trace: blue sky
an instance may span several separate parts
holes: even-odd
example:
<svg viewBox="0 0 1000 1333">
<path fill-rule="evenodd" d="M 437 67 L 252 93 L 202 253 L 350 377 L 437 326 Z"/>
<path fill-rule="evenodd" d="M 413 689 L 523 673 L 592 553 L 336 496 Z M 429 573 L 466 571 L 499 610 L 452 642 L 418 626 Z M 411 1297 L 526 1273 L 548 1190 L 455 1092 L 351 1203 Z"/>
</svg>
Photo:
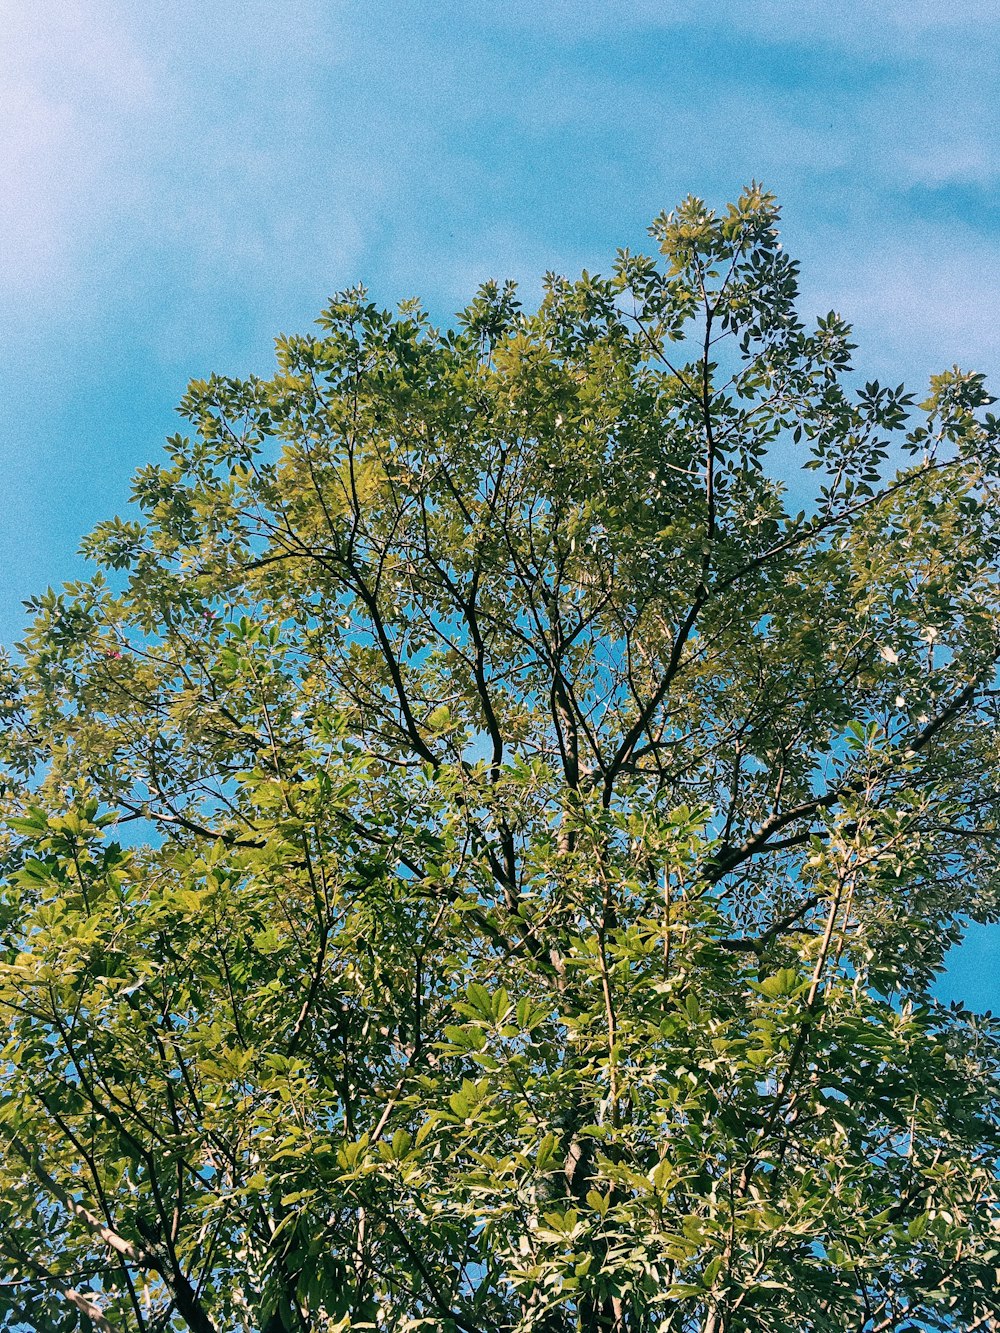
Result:
<svg viewBox="0 0 1000 1333">
<path fill-rule="evenodd" d="M 177 426 L 173 408 L 190 376 L 268 370 L 273 335 L 306 327 L 333 291 L 361 279 L 386 303 L 417 293 L 440 320 L 464 304 L 482 278 L 514 275 L 532 293 L 543 270 L 605 269 L 617 245 L 641 246 L 650 217 L 692 191 L 721 204 L 751 178 L 762 179 L 783 201 L 785 246 L 803 261 L 803 310 L 837 309 L 856 324 L 864 372 L 921 386 L 930 373 L 956 361 L 1000 379 L 1000 10 L 982 0 L 504 0 L 160 0 L 154 5 L 94 0 L 0 0 L 0 451 L 7 494 L 0 510 L 0 641 L 19 637 L 24 596 L 83 571 L 74 553 L 84 531 L 124 505 L 130 475 Z M 949 993 L 1000 1010 L 997 932 L 978 931 L 961 950 L 945 986 Z"/>
</svg>

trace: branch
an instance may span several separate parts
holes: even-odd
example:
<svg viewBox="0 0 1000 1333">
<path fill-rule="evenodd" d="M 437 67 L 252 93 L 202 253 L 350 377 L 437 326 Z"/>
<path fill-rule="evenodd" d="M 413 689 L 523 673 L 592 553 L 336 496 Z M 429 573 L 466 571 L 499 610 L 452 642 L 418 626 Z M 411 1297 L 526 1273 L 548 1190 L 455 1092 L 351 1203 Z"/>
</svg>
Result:
<svg viewBox="0 0 1000 1333">
<path fill-rule="evenodd" d="M 762 935 L 754 938 L 730 937 L 718 940 L 719 946 L 730 951 L 761 953 L 767 945 L 783 931 L 807 914 L 820 900 L 818 895 L 812 894 L 800 906 L 767 928 Z"/>
<path fill-rule="evenodd" d="M 7 1143 L 25 1163 L 49 1193 L 70 1214 L 123 1259 L 159 1274 L 173 1293 L 177 1308 L 193 1333 L 217 1333 L 215 1326 L 206 1314 L 189 1281 L 175 1262 L 169 1263 L 153 1251 L 128 1240 L 68 1193 L 41 1163 L 37 1153 L 32 1153 L 18 1136 L 7 1132 Z M 109 1324 L 101 1333 L 116 1333 Z M 79 1293 L 75 1294 L 81 1300 L 87 1299 Z"/>
<path fill-rule="evenodd" d="M 120 1333 L 119 1328 L 108 1320 L 99 1307 L 92 1301 L 88 1292 L 82 1292 L 73 1287 L 62 1286 L 65 1276 L 53 1272 L 41 1264 L 18 1244 L 9 1241 L 0 1246 L 4 1255 L 14 1263 L 29 1271 L 36 1280 L 54 1285 L 65 1299 L 89 1318 L 101 1333 Z M 30 1284 L 31 1279 L 25 1278 L 13 1282 L 3 1281 L 3 1287 Z"/>
<path fill-rule="evenodd" d="M 68 1213 L 80 1221 L 108 1247 L 137 1266 L 159 1271 L 159 1260 L 152 1252 L 127 1240 L 98 1216 L 76 1200 L 56 1181 L 42 1164 L 37 1154 L 30 1151 L 18 1135 L 7 1132 L 7 1143 L 38 1179 L 51 1196 L 65 1208 Z"/>
<path fill-rule="evenodd" d="M 846 798 L 861 791 L 872 777 L 860 775 L 819 796 L 803 802 L 788 810 L 773 814 L 751 838 L 737 848 L 722 848 L 711 864 L 706 875 L 707 882 L 713 885 L 750 857 L 807 841 L 812 835 L 812 830 L 807 830 L 779 842 L 770 842 L 771 836 L 801 819 L 810 818 L 837 805 Z M 935 736 L 955 718 L 975 697 L 987 670 L 995 666 L 992 662 L 965 686 L 950 704 L 928 722 L 907 748 L 908 752 L 915 755 L 928 746 Z M 893 772 L 892 765 L 887 763 L 883 768 L 883 776 Z"/>
<path fill-rule="evenodd" d="M 66 1288 L 61 1292 L 65 1298 L 91 1320 L 100 1333 L 118 1333 L 117 1328 L 108 1320 L 100 1309 L 89 1297 L 87 1293 L 80 1292 L 73 1288 Z"/>
<path fill-rule="evenodd" d="M 840 523 L 883 501 L 913 481 L 926 477 L 929 473 L 955 466 L 962 460 L 943 460 L 926 465 L 914 473 L 908 473 L 878 492 L 842 509 L 796 529 L 787 537 L 768 548 L 710 587 L 705 586 L 708 568 L 703 564 L 704 575 L 688 612 L 678 630 L 663 677 L 655 692 L 623 739 L 605 774 L 605 805 L 609 805 L 614 780 L 631 757 L 635 746 L 666 696 L 679 669 L 681 655 L 701 611 L 705 605 L 778 556 L 792 550 Z"/>
</svg>

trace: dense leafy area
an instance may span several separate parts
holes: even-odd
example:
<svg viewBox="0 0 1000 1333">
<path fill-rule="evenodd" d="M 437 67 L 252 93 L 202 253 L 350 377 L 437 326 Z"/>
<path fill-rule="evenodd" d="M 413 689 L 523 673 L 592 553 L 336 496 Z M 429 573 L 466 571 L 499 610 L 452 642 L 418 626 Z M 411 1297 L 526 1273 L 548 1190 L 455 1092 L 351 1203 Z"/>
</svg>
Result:
<svg viewBox="0 0 1000 1333">
<path fill-rule="evenodd" d="M 795 313 L 796 267 L 779 246 L 774 201 L 756 186 L 720 216 L 693 199 L 653 224 L 659 259 L 621 252 L 611 277 L 549 278 L 538 311 L 523 313 L 512 287 L 485 286 L 453 330 L 437 330 L 414 303 L 388 314 L 352 290 L 330 304 L 315 335 L 281 339 L 274 378 L 193 382 L 181 408 L 193 428 L 135 480 L 139 518 L 104 523 L 87 542 L 94 579 L 39 598 L 21 654 L 0 680 L 8 835 L 0 913 L 0 1273 L 0 1328 L 111 1333 L 321 1333 L 366 1328 L 476 1332 L 996 1329 L 1000 1033 L 994 1020 L 933 1003 L 928 988 L 964 918 L 997 916 L 1000 439 L 981 375 L 952 371 L 935 379 L 928 401 L 854 377 L 849 328 L 834 314 L 807 328 Z M 789 506 L 781 468 L 816 480 L 804 513 Z"/>
</svg>

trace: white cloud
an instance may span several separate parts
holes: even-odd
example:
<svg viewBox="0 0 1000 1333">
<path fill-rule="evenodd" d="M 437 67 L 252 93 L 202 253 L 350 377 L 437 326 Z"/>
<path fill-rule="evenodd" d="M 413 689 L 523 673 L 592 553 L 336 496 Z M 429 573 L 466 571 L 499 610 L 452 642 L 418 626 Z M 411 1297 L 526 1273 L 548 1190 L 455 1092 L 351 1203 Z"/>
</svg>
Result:
<svg viewBox="0 0 1000 1333">
<path fill-rule="evenodd" d="M 0 0 L 0 302 L 43 328 L 80 291 L 79 310 L 147 303 L 149 345 L 168 361 L 183 360 L 195 325 L 212 348 L 227 344 L 227 324 L 256 339 L 317 306 L 332 287 L 368 274 L 386 296 L 418 291 L 447 310 L 465 302 L 482 276 L 514 274 L 531 292 L 544 268 L 606 267 L 612 252 L 586 247 L 620 218 L 618 240 L 641 243 L 644 217 L 693 189 L 719 202 L 753 175 L 777 189 L 785 205 L 790 248 L 801 253 L 811 286 L 899 355 L 932 341 L 979 362 L 996 359 L 992 329 L 994 248 L 967 227 L 896 222 L 878 211 L 917 187 L 992 183 L 1000 172 L 994 78 L 970 78 L 971 67 L 1000 59 L 985 37 L 1000 26 L 994 6 L 957 0 L 945 6 L 922 0 L 688 0 L 515 0 L 473 16 L 462 0 L 400 14 L 398 26 L 383 0 L 290 0 L 278 9 L 264 0 L 164 0 L 149 9 L 119 0 L 66 0 L 47 6 Z M 610 61 L 606 71 L 573 56 L 575 37 L 672 26 L 747 41 L 746 77 L 704 70 L 685 87 Z M 527 145 L 557 144 L 556 177 L 575 194 L 543 217 L 515 146 L 519 135 Z M 755 50 L 814 44 L 818 72 L 787 89 L 755 82 Z M 823 45 L 843 48 L 860 65 L 891 50 L 904 64 L 831 97 L 822 77 Z M 511 24 L 543 32 L 540 77 L 525 75 L 506 58 L 503 27 Z M 510 136 L 503 160 L 488 138 L 493 127 Z"/>
<path fill-rule="evenodd" d="M 551 0 L 545 5 L 532 0 L 509 0 L 491 11 L 490 22 L 557 33 L 568 39 L 642 28 L 658 30 L 681 26 L 720 27 L 732 33 L 752 34 L 776 42 L 824 42 L 849 49 L 870 49 L 873 37 L 879 45 L 891 34 L 897 49 L 910 46 L 930 35 L 966 29 L 1000 32 L 1000 20 L 993 0 L 865 0 L 841 0 L 836 5 L 827 0 L 771 0 L 616 0 Z"/>
<path fill-rule="evenodd" d="M 710 20 L 723 17 L 738 30 L 768 35 L 776 40 L 794 41 L 823 39 L 833 44 L 850 48 L 869 45 L 873 36 L 884 40 L 890 30 L 897 50 L 907 48 L 931 34 L 939 35 L 961 29 L 999 30 L 996 6 L 988 0 L 901 0 L 840 0 L 836 5 L 824 0 L 798 0 L 791 6 L 784 0 L 748 0 L 744 3 L 723 0 L 698 6 L 692 1 L 684 7 L 691 18 L 697 13 Z"/>
<path fill-rule="evenodd" d="M 63 0 L 50 6 L 0 0 L 0 308 L 9 329 L 31 342 L 71 320 L 82 329 L 136 328 L 135 309 L 148 310 L 141 331 L 153 353 L 169 362 L 189 356 L 193 337 L 218 349 L 259 336 L 265 346 L 305 288 L 310 292 L 310 310 L 355 267 L 382 184 L 378 161 L 330 135 L 323 91 L 350 54 L 350 44 L 337 19 L 338 6 L 313 0 L 288 0 L 279 13 L 265 0 L 165 0 L 145 11 L 122 0 Z"/>
<path fill-rule="evenodd" d="M 1000 347 L 995 312 L 1000 306 L 1000 245 L 959 226 L 943 227 L 924 225 L 903 230 L 889 229 L 863 247 L 845 245 L 845 238 L 829 232 L 815 237 L 815 252 L 808 265 L 801 309 L 814 314 L 836 309 L 855 326 L 859 348 L 855 358 L 863 373 L 875 372 L 885 378 L 906 376 L 920 390 L 929 376 L 957 363 L 968 369 L 986 371 L 995 385 L 1000 386 Z"/>
<path fill-rule="evenodd" d="M 0 273 L 0 291 L 36 297 L 71 280 L 73 261 L 115 213 L 118 203 L 110 188 L 116 166 L 127 151 L 131 127 L 147 112 L 154 94 L 151 68 L 103 6 L 68 0 L 52 6 L 26 6 L 10 0 L 0 8 L 0 249 L 6 258 Z"/>
</svg>

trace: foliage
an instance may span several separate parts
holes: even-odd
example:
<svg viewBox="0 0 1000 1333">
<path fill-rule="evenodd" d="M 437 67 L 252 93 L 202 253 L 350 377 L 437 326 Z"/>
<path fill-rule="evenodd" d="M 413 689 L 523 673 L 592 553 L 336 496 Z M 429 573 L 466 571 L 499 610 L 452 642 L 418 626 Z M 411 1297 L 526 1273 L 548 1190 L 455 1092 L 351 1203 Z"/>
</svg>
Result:
<svg viewBox="0 0 1000 1333">
<path fill-rule="evenodd" d="M 981 375 L 943 373 L 920 409 L 902 388 L 855 384 L 849 328 L 833 313 L 808 329 L 795 313 L 796 267 L 779 246 L 774 199 L 754 186 L 720 216 L 693 199 L 653 223 L 660 259 L 621 252 L 611 277 L 548 278 L 539 310 L 525 314 L 512 287 L 486 284 L 454 330 L 437 330 L 414 303 L 390 315 L 353 290 L 332 301 L 316 335 L 281 339 L 274 378 L 193 382 L 181 408 L 193 428 L 135 480 L 141 518 L 103 523 L 85 545 L 100 569 L 91 581 L 39 597 L 19 662 L 4 666 L 2 743 L 9 825 L 0 913 L 0 1003 L 6 1023 L 0 1090 L 0 1328 L 114 1333 L 437 1329 L 469 1333 L 997 1328 L 1000 1030 L 992 1018 L 934 1004 L 928 988 L 964 918 L 997 916 L 998 428 Z M 815 499 L 794 513 L 779 459 L 814 472 Z"/>
</svg>

